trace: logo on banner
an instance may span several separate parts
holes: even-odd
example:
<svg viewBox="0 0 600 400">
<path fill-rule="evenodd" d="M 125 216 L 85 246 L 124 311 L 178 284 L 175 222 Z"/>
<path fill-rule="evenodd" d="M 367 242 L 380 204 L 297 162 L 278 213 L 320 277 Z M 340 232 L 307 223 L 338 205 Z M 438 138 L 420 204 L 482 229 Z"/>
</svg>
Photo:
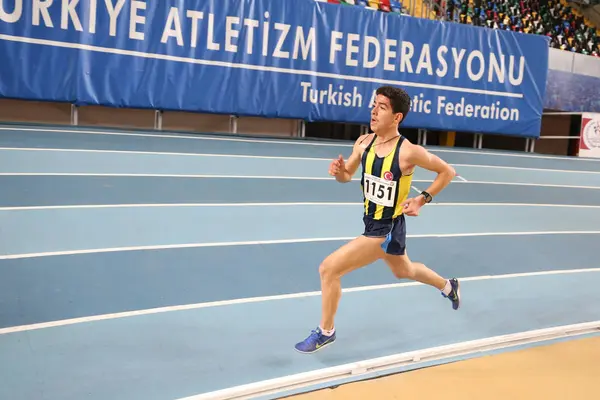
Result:
<svg viewBox="0 0 600 400">
<path fill-rule="evenodd" d="M 582 136 L 583 141 L 586 148 L 591 150 L 594 149 L 600 149 L 600 119 L 589 119 L 585 124 L 583 129 Z"/>
<path fill-rule="evenodd" d="M 594 113 L 583 113 L 582 116 L 579 146 L 579 156 L 584 157 L 600 158 L 600 114 Z"/>
</svg>

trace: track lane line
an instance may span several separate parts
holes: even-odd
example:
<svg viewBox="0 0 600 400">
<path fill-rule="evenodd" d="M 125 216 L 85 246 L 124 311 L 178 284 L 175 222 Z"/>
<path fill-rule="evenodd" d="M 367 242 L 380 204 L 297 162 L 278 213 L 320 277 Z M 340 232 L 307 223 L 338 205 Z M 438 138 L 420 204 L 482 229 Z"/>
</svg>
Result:
<svg viewBox="0 0 600 400">
<path fill-rule="evenodd" d="M 320 296 L 322 291 L 311 291 L 276 295 L 236 299 L 163 307 L 130 311 L 97 315 L 39 323 L 9 327 L 0 329 L 0 335 L 76 324 L 154 314 L 168 312 L 210 308 L 242 304 L 302 298 Z M 482 281 L 494 279 L 509 279 L 540 276 L 589 273 L 600 273 L 600 268 L 586 268 L 581 269 L 553 270 L 495 275 L 487 275 L 458 278 L 462 282 Z M 424 284 L 414 281 L 390 284 L 361 286 L 341 289 L 343 293 L 350 293 L 401 288 L 416 286 L 424 286 Z"/>
<path fill-rule="evenodd" d="M 348 241 L 354 239 L 355 236 L 342 237 L 305 238 L 251 241 L 211 242 L 138 246 L 129 246 L 119 247 L 66 250 L 50 252 L 9 254 L 0 255 L 0 260 L 7 260 L 75 255 L 120 252 L 164 250 L 190 248 L 215 247 L 244 246 L 319 242 L 338 241 Z M 406 234 L 407 238 L 441 238 L 464 237 L 510 236 L 558 235 L 591 235 L 600 234 L 600 231 L 527 231 L 505 232 L 483 232 L 461 233 Z"/>
<path fill-rule="evenodd" d="M 578 170 L 565 170 L 549 168 L 518 167 L 514 166 L 503 166 L 480 164 L 471 164 L 454 163 L 449 164 L 456 167 L 479 168 L 497 169 L 518 170 L 545 172 L 573 173 L 580 174 L 600 174 L 600 171 Z"/>
<path fill-rule="evenodd" d="M 197 157 L 245 158 L 252 159 L 270 159 L 293 160 L 318 161 L 331 161 L 332 158 L 318 157 L 279 156 L 248 155 L 234 154 L 198 153 L 162 152 L 139 151 L 125 150 L 107 150 L 85 149 L 46 148 L 16 147 L 0 147 L 0 151 L 5 151 L 58 152 L 89 153 L 138 154 L 147 155 L 172 156 Z M 579 173 L 586 174 L 600 174 L 600 171 L 576 170 L 566 170 L 547 168 L 519 167 L 479 164 L 448 163 L 455 167 L 500 169 L 517 170 L 523 170 L 549 172 Z"/>
<path fill-rule="evenodd" d="M 290 138 L 284 140 L 248 137 L 250 138 L 217 136 L 200 132 L 189 133 L 167 132 L 161 131 L 161 133 L 143 133 L 100 130 L 89 130 L 83 129 L 79 130 L 69 129 L 45 128 L 33 128 L 4 126 L 0 126 L 0 131 L 17 131 L 43 133 L 70 133 L 96 135 L 123 136 L 145 137 L 154 138 L 178 139 L 220 141 L 275 144 L 333 147 L 345 147 L 349 148 L 353 147 L 352 141 L 341 141 L 338 143 L 326 142 L 322 143 L 312 139 L 309 141 Z M 562 156 L 558 156 L 535 154 L 496 152 L 488 150 L 480 150 L 476 149 L 470 150 L 448 149 L 424 146 L 429 152 L 450 153 L 490 156 L 541 159 L 557 160 L 581 162 L 600 162 L 600 160 L 589 158 Z"/>
<path fill-rule="evenodd" d="M 334 147 L 353 147 L 353 144 L 347 142 L 343 143 L 322 142 L 295 139 L 290 137 L 288 140 L 250 138 L 232 137 L 217 136 L 201 133 L 143 133 L 95 130 L 85 130 L 44 128 L 0 127 L 0 131 L 18 131 L 42 133 L 72 133 L 86 135 L 125 136 L 126 137 L 142 137 L 164 139 L 196 140 L 213 141 L 256 143 L 294 145 Z"/>
<path fill-rule="evenodd" d="M 578 189 L 587 189 L 596 190 L 600 189 L 600 186 L 575 185 L 563 184 L 548 184 L 536 183 L 522 182 L 488 181 L 480 181 L 466 180 L 464 181 L 453 181 L 452 184 L 461 184 L 484 185 L 494 185 L 517 186 L 546 187 L 555 188 Z"/>
<path fill-rule="evenodd" d="M 0 172 L 0 177 L 106 177 L 130 177 L 134 178 L 141 177 L 172 178 L 224 179 L 270 179 L 293 180 L 322 180 L 335 182 L 333 178 L 328 176 L 290 176 L 268 175 L 244 175 L 210 174 L 172 174 L 150 173 L 110 173 L 78 172 Z M 583 189 L 599 190 L 600 186 L 575 185 L 563 184 L 553 184 L 522 182 L 494 181 L 480 181 L 466 180 L 464 177 L 456 175 L 457 180 L 453 180 L 451 184 L 494 185 L 545 187 Z M 413 179 L 412 182 L 421 183 L 432 183 L 434 179 Z M 362 178 L 352 178 L 352 182 L 360 182 Z"/>
<path fill-rule="evenodd" d="M 240 154 L 199 153 L 165 152 L 129 150 L 108 150 L 86 149 L 47 148 L 27 148 L 5 147 L 0 147 L 0 151 L 45 152 L 89 153 L 112 154 L 125 154 L 144 155 L 167 156 L 196 157 L 210 157 L 233 158 L 264 159 L 298 160 L 315 161 L 330 161 L 329 158 L 306 157 L 288 156 L 264 156 Z"/>
<path fill-rule="evenodd" d="M 0 212 L 5 211 L 21 211 L 44 210 L 71 209 L 94 209 L 117 208 L 167 208 L 190 207 L 280 207 L 307 206 L 359 206 L 364 204 L 361 202 L 288 202 L 266 203 L 246 203 L 240 202 L 238 203 L 148 203 L 142 204 L 138 203 L 124 204 L 94 204 L 72 205 L 34 206 L 20 206 L 0 207 Z M 434 202 L 427 204 L 427 207 L 450 207 L 454 206 L 459 207 L 467 206 L 474 207 L 541 207 L 564 208 L 577 208 L 600 209 L 600 205 L 561 204 L 531 203 L 511 203 L 485 202 L 481 203 L 475 202 Z M 419 193 L 419 188 L 413 187 L 411 188 Z"/>
</svg>

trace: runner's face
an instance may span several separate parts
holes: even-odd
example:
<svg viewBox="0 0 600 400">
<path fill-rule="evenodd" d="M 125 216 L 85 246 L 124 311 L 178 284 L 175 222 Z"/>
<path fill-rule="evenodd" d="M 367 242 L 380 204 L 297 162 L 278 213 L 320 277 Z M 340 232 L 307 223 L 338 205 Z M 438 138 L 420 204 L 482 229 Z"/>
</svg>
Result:
<svg viewBox="0 0 600 400">
<path fill-rule="evenodd" d="M 398 114 L 394 114 L 392 108 L 389 98 L 379 94 L 376 98 L 372 108 L 370 125 L 373 132 L 384 132 L 391 129 L 397 129 L 397 118 Z"/>
</svg>

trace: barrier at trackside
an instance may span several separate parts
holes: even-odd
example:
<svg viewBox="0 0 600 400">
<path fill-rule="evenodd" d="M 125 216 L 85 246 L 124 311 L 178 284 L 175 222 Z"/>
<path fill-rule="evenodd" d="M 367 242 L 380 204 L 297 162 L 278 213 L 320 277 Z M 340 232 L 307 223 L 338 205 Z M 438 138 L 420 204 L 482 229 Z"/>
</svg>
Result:
<svg viewBox="0 0 600 400">
<path fill-rule="evenodd" d="M 79 105 L 96 104 L 111 106 L 303 119 L 309 121 L 367 123 L 374 90 L 383 83 L 403 86 L 413 98 L 413 107 L 405 122 L 407 127 L 493 133 L 532 137 L 539 137 L 548 68 L 548 38 L 390 14 L 305 0 L 220 0 L 154 1 L 128 0 L 42 1 L 0 0 L 0 97 L 71 102 Z"/>
</svg>

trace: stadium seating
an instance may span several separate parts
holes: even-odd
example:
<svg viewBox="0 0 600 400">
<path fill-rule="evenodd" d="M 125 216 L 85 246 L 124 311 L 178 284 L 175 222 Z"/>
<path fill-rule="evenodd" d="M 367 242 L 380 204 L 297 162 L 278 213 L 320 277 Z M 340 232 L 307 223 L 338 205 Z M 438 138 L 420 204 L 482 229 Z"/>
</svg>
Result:
<svg viewBox="0 0 600 400">
<path fill-rule="evenodd" d="M 487 28 L 509 30 L 523 33 L 545 35 L 551 38 L 550 47 L 600 57 L 600 31 L 578 11 L 565 0 L 414 0 L 413 15 L 419 17 L 428 17 L 457 23 L 468 24 Z M 325 0 L 330 3 L 359 6 L 376 11 L 409 14 L 409 0 L 402 2 L 394 0 Z"/>
<path fill-rule="evenodd" d="M 388 12 L 393 13 L 409 15 L 410 14 L 407 8 L 403 6 L 402 1 L 392 0 L 316 0 L 319 1 L 338 4 L 345 5 L 353 5 L 376 11 Z"/>
</svg>

